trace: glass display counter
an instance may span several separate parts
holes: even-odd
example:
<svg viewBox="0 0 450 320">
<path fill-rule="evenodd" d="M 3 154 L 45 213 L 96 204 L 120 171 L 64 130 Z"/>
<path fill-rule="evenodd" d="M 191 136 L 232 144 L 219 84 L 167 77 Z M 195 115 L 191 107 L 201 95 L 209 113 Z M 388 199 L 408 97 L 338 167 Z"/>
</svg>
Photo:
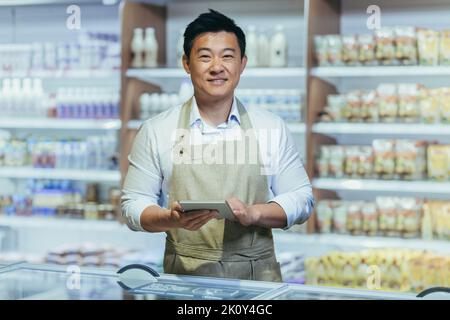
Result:
<svg viewBox="0 0 450 320">
<path fill-rule="evenodd" d="M 276 299 L 291 300 L 320 299 L 416 299 L 416 295 L 403 293 L 397 294 L 377 291 L 344 289 L 294 284 L 201 277 L 151 273 L 141 270 L 136 273 L 136 268 L 131 268 L 119 274 L 116 269 L 106 269 L 71 266 L 39 265 L 24 263 L 13 264 L 0 266 L 0 299 L 12 300 L 17 299 L 65 299 L 74 300 L 83 299 L 96 300 L 135 299 L 139 300 L 146 299 L 187 299 L 202 300 L 206 299 L 237 300 L 272 300 Z"/>
</svg>

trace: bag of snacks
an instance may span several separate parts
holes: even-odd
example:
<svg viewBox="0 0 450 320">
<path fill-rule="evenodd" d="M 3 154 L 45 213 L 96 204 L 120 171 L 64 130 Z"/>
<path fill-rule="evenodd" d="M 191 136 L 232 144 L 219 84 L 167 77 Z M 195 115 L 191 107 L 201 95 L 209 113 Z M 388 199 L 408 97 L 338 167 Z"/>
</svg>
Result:
<svg viewBox="0 0 450 320">
<path fill-rule="evenodd" d="M 344 35 L 346 36 L 342 36 L 342 59 L 345 64 L 350 66 L 354 66 L 359 64 L 358 55 L 359 51 L 357 37 L 356 35 Z"/>
<path fill-rule="evenodd" d="M 395 58 L 396 53 L 395 42 L 395 35 L 394 28 L 390 27 L 383 27 L 376 30 L 375 29 L 376 49 L 376 58 L 381 61 L 381 65 L 392 65 L 396 64 L 397 60 Z"/>
<path fill-rule="evenodd" d="M 378 212 L 375 203 L 365 202 L 367 203 L 364 203 L 361 209 L 362 216 L 363 220 L 362 228 L 363 232 L 370 236 L 374 236 L 377 235 L 378 229 Z"/>
<path fill-rule="evenodd" d="M 395 145 L 396 161 L 396 166 L 395 171 L 400 175 L 402 179 L 408 180 L 419 179 L 423 179 L 426 172 L 426 149 L 427 143 L 426 141 L 404 140 L 397 140 Z"/>
<path fill-rule="evenodd" d="M 450 88 L 446 87 L 439 90 L 440 93 L 439 96 L 440 114 L 441 122 L 446 124 L 450 124 Z"/>
<path fill-rule="evenodd" d="M 440 65 L 450 66 L 450 30 L 442 30 L 440 33 L 440 40 L 439 57 L 439 61 Z"/>
<path fill-rule="evenodd" d="M 328 58 L 328 51 L 327 44 L 328 42 L 326 36 L 322 36 L 318 35 L 319 36 L 314 36 L 315 56 L 318 65 L 321 66 L 327 66 L 329 65 Z"/>
<path fill-rule="evenodd" d="M 358 167 L 357 172 L 358 176 L 365 178 L 372 178 L 373 176 L 373 162 L 374 158 L 373 153 L 373 148 L 369 146 L 361 146 L 363 147 L 359 147 L 359 156 Z"/>
<path fill-rule="evenodd" d="M 386 236 L 397 236 L 400 234 L 397 230 L 397 216 L 396 199 L 392 197 L 376 197 L 376 204 L 378 209 L 379 219 L 379 230 Z"/>
<path fill-rule="evenodd" d="M 329 174 L 332 177 L 338 178 L 342 178 L 344 175 L 344 147 L 339 145 L 334 145 L 330 147 Z"/>
<path fill-rule="evenodd" d="M 342 201 L 334 201 L 333 203 L 332 201 L 333 212 L 333 216 L 332 220 L 333 228 L 334 232 L 338 234 L 346 234 L 347 232 L 347 210 L 348 206 L 346 202 Z"/>
<path fill-rule="evenodd" d="M 362 228 L 363 220 L 361 211 L 362 207 L 362 203 L 360 202 L 350 202 L 350 203 L 347 210 L 347 231 L 354 235 L 358 235 L 362 234 Z"/>
<path fill-rule="evenodd" d="M 372 144 L 373 148 L 374 160 L 374 171 L 380 178 L 385 179 L 393 179 L 395 171 L 395 141 L 391 140 L 375 139 Z"/>
<path fill-rule="evenodd" d="M 342 40 L 340 35 L 328 35 L 327 37 L 326 35 L 327 43 L 328 61 L 330 65 L 335 66 L 340 66 L 344 65 L 342 58 Z"/>
<path fill-rule="evenodd" d="M 370 90 L 370 91 L 362 94 L 361 97 L 361 107 L 360 116 L 361 118 L 364 122 L 373 123 L 379 122 L 378 104 L 378 100 L 377 93 L 375 90 Z"/>
<path fill-rule="evenodd" d="M 320 154 L 319 158 L 317 162 L 317 168 L 319 177 L 325 178 L 324 177 L 329 177 L 329 166 L 330 154 L 330 150 L 329 146 L 324 145 L 320 147 Z"/>
<path fill-rule="evenodd" d="M 357 90 L 356 90 L 349 92 L 346 96 L 346 105 L 344 109 L 343 110 L 343 115 L 345 119 L 350 122 L 358 122 L 361 118 L 361 107 L 362 103 L 361 98 L 361 91 Z"/>
<path fill-rule="evenodd" d="M 440 123 L 440 112 L 439 99 L 438 97 L 439 93 L 438 89 L 432 89 L 420 88 L 420 99 L 419 103 L 420 111 L 420 115 L 422 122 L 430 124 L 436 123 Z"/>
<path fill-rule="evenodd" d="M 417 48 L 416 29 L 413 27 L 395 27 L 395 33 L 396 39 L 395 37 L 396 51 L 396 58 L 404 65 L 416 65 L 418 61 L 417 56 Z"/>
<path fill-rule="evenodd" d="M 320 201 L 317 205 L 316 212 L 317 210 L 317 223 L 318 231 L 321 233 L 330 233 L 331 231 L 331 224 L 333 212 L 329 202 L 329 201 L 324 200 L 326 201 Z"/>
<path fill-rule="evenodd" d="M 398 115 L 401 121 L 411 123 L 419 121 L 420 111 L 419 96 L 420 98 L 420 90 L 424 87 L 418 84 L 398 84 Z"/>
<path fill-rule="evenodd" d="M 439 57 L 439 34 L 437 31 L 426 29 L 419 29 L 417 32 L 418 51 L 419 57 L 419 64 L 425 66 L 434 66 L 438 65 Z"/>
<path fill-rule="evenodd" d="M 359 154 L 360 154 L 358 146 L 345 146 L 344 153 L 345 151 L 345 156 L 344 169 L 345 173 L 348 177 L 352 177 L 354 178 L 358 177 L 359 159 Z"/>
<path fill-rule="evenodd" d="M 395 122 L 398 112 L 398 105 L 397 86 L 394 84 L 380 84 L 377 88 L 378 102 L 380 122 L 385 122 L 391 122 L 389 123 Z"/>
<path fill-rule="evenodd" d="M 412 198 L 397 198 L 397 228 L 402 234 L 404 238 L 414 238 L 419 237 L 420 233 L 421 212 L 422 208 L 422 201 L 418 199 Z"/>
<path fill-rule="evenodd" d="M 427 151 L 427 170 L 429 179 L 438 180 L 442 181 L 449 180 L 450 176 L 450 145 L 429 145 Z"/>
<path fill-rule="evenodd" d="M 333 121 L 338 122 L 343 120 L 343 111 L 347 104 L 346 97 L 346 95 L 336 94 L 332 94 L 327 96 L 327 109 Z"/>
<path fill-rule="evenodd" d="M 375 39 L 373 35 L 371 34 L 363 34 L 365 35 L 360 35 L 358 36 L 359 48 L 359 53 L 358 58 L 360 62 L 364 65 L 370 66 L 373 65 L 377 65 L 378 63 L 375 56 Z"/>
</svg>

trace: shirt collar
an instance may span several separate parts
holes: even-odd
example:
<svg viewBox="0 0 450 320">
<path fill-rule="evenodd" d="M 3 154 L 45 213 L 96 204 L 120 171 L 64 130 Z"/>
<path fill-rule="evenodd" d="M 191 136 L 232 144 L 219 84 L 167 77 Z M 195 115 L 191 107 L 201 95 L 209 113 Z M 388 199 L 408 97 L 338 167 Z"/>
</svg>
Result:
<svg viewBox="0 0 450 320">
<path fill-rule="evenodd" d="M 198 106 L 196 102 L 195 96 L 193 96 L 192 99 L 192 106 L 190 116 L 190 126 L 192 126 L 197 123 L 198 124 L 202 124 L 203 120 L 199 112 Z M 233 101 L 231 109 L 231 111 L 227 120 L 227 124 L 228 123 L 232 120 L 236 121 L 239 125 L 241 121 L 237 106 L 236 97 L 233 97 Z M 221 124 L 218 126 L 220 127 L 223 125 Z"/>
</svg>

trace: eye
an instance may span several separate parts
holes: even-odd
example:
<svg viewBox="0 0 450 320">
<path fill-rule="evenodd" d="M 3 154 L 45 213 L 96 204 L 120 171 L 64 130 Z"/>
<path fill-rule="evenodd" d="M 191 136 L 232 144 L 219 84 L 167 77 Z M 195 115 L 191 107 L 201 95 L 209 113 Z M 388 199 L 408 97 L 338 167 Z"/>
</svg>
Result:
<svg viewBox="0 0 450 320">
<path fill-rule="evenodd" d="M 226 59 L 230 59 L 235 57 L 232 55 L 224 55 L 225 60 Z"/>
</svg>

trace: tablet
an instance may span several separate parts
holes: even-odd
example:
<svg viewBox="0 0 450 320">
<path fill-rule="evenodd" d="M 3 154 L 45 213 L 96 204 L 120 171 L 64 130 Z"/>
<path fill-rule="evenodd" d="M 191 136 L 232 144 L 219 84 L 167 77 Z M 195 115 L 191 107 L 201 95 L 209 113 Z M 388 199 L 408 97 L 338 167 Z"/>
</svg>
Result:
<svg viewBox="0 0 450 320">
<path fill-rule="evenodd" d="M 179 201 L 179 202 L 184 212 L 189 212 L 189 211 L 206 209 L 209 210 L 218 210 L 220 217 L 233 221 L 235 221 L 235 217 L 233 213 L 231 208 L 225 200 L 200 201 L 184 200 Z"/>
</svg>

